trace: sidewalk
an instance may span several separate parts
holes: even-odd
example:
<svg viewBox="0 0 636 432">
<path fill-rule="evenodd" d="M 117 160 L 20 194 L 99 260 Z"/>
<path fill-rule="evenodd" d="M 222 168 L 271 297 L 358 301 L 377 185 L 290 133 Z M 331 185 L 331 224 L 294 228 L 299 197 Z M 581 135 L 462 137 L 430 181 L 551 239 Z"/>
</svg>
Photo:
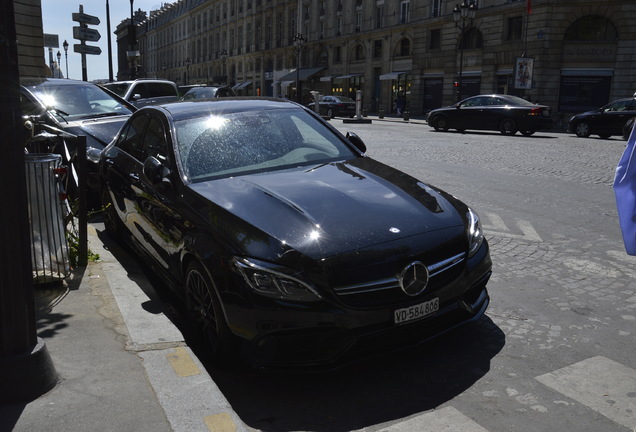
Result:
<svg viewBox="0 0 636 432">
<path fill-rule="evenodd" d="M 248 431 L 253 430 L 243 424 L 202 365 L 186 344 L 182 335 L 163 313 L 161 304 L 134 259 L 128 256 L 124 268 L 108 248 L 115 250 L 118 246 L 110 243 L 106 247 L 98 234 L 102 226 L 90 224 L 88 228 L 90 250 L 100 256 L 100 261 L 91 263 L 84 269 L 76 269 L 63 286 L 35 287 L 38 315 L 38 336 L 44 340 L 59 376 L 59 382 L 55 388 L 30 403 L 0 406 L 0 432 L 40 432 L 132 431 L 136 432 L 191 431 Z M 119 258 L 127 256 L 123 250 L 116 249 Z"/>
</svg>

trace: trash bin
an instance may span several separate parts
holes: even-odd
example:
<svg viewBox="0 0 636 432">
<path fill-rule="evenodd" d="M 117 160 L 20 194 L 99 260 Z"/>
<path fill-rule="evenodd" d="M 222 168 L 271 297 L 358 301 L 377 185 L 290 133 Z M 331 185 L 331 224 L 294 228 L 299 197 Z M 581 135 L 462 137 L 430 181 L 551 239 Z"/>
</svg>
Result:
<svg viewBox="0 0 636 432">
<path fill-rule="evenodd" d="M 62 155 L 52 154 L 36 154 L 25 154 L 25 163 L 28 203 L 28 212 L 30 221 L 32 266 L 34 283 L 49 283 L 59 281 L 69 276 L 70 272 L 69 255 L 69 249 L 64 226 L 64 204 L 60 197 L 60 188 L 56 171 L 61 167 Z"/>
</svg>

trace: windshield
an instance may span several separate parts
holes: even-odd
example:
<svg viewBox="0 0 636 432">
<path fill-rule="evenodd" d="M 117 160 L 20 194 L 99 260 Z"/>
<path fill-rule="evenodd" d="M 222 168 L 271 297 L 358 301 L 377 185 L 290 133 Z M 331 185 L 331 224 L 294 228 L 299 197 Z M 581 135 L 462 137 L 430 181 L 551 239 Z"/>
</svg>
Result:
<svg viewBox="0 0 636 432">
<path fill-rule="evenodd" d="M 278 110 L 256 111 L 210 115 L 175 122 L 178 153 L 187 176 L 195 182 L 214 177 L 232 176 L 304 165 L 312 165 L 353 158 L 357 155 L 335 134 L 314 117 L 302 110 L 296 109 L 282 109 Z"/>
<path fill-rule="evenodd" d="M 30 88 L 33 93 L 52 114 L 57 117 L 67 121 L 106 116 L 113 115 L 130 115 L 132 112 L 109 94 L 97 86 L 92 84 L 72 83 L 74 84 L 51 84 L 35 86 Z"/>
<path fill-rule="evenodd" d="M 113 92 L 121 97 L 125 97 L 127 91 L 131 84 L 127 83 L 106 83 L 108 84 L 104 84 L 104 87 Z"/>
</svg>

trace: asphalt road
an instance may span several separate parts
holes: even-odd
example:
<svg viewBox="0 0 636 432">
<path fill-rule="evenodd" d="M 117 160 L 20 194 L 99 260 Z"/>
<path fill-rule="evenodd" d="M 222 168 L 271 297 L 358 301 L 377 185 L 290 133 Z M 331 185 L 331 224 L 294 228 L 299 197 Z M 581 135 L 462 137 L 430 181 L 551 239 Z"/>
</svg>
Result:
<svg viewBox="0 0 636 432">
<path fill-rule="evenodd" d="M 630 432 L 636 429 L 636 258 L 624 254 L 611 184 L 617 162 L 626 144 L 621 139 L 581 139 L 567 134 L 539 133 L 531 137 L 508 137 L 495 133 L 439 133 L 422 124 L 375 121 L 371 124 L 344 124 L 336 118 L 331 123 L 342 131 L 354 131 L 367 143 L 369 156 L 399 168 L 464 200 L 480 214 L 494 263 L 494 273 L 490 283 L 491 305 L 486 316 L 474 325 L 460 328 L 414 351 L 386 356 L 336 372 L 307 375 L 208 370 L 241 419 L 251 428 L 266 431 L 453 431 L 476 432 L 524 431 Z M 205 364 L 205 350 L 198 351 Z"/>
</svg>

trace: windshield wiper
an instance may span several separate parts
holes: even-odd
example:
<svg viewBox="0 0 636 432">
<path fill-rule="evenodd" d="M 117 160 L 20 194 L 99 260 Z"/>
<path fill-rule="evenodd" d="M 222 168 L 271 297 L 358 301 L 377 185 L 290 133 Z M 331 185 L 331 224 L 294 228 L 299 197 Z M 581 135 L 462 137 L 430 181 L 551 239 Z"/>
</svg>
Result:
<svg viewBox="0 0 636 432">
<path fill-rule="evenodd" d="M 49 107 L 48 110 L 52 112 L 54 112 L 60 117 L 67 123 L 68 123 L 68 121 L 65 117 L 65 116 L 69 116 L 70 114 L 55 107 Z"/>
<path fill-rule="evenodd" d="M 80 119 L 99 118 L 105 117 L 118 116 L 123 115 L 123 114 L 115 112 L 109 112 L 105 113 L 93 114 L 80 117 Z"/>
</svg>

